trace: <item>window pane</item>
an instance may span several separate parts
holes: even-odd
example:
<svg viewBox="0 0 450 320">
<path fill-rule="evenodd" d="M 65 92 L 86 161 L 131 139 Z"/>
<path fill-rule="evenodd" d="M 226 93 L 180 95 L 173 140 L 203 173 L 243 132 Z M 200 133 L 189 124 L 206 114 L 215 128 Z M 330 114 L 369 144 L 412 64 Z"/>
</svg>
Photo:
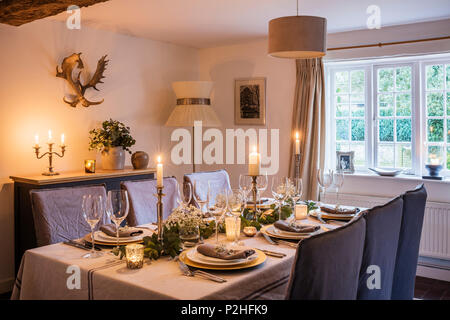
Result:
<svg viewBox="0 0 450 320">
<path fill-rule="evenodd" d="M 446 81 L 447 85 L 446 86 L 447 90 L 450 90 L 450 64 L 447 64 L 446 67 Z"/>
<path fill-rule="evenodd" d="M 428 93 L 427 96 L 427 112 L 428 116 L 443 116 L 444 114 L 444 98 L 443 93 Z"/>
<path fill-rule="evenodd" d="M 430 90 L 443 89 L 444 81 L 444 70 L 443 65 L 428 65 L 430 66 L 426 66 L 426 86 L 428 90 Z"/>
<path fill-rule="evenodd" d="M 382 167 L 394 167 L 394 145 L 392 144 L 386 145 L 380 144 L 378 150 L 378 165 Z"/>
<path fill-rule="evenodd" d="M 379 97 L 379 116 L 392 116 L 394 112 L 394 108 L 393 103 L 394 98 L 392 94 L 380 94 Z"/>
<path fill-rule="evenodd" d="M 450 147 L 447 147 L 447 169 L 449 169 L 450 171 Z"/>
<path fill-rule="evenodd" d="M 349 116 L 349 106 L 346 104 L 339 104 L 337 105 L 336 106 L 336 117 L 345 117 Z"/>
<path fill-rule="evenodd" d="M 363 104 L 352 104 L 350 108 L 351 108 L 351 115 L 354 117 L 363 117 L 365 114 L 365 105 Z"/>
<path fill-rule="evenodd" d="M 364 120 L 354 119 L 352 119 L 351 122 L 352 126 L 351 131 L 352 141 L 364 141 L 365 139 L 365 124 Z"/>
<path fill-rule="evenodd" d="M 392 119 L 383 119 L 379 120 L 379 141 L 394 141 L 394 120 Z"/>
<path fill-rule="evenodd" d="M 336 103 L 340 104 L 341 103 L 349 103 L 349 95 L 345 94 L 347 95 L 336 95 Z"/>
<path fill-rule="evenodd" d="M 362 94 L 352 94 L 351 97 L 351 103 L 356 104 L 364 104 L 365 102 L 364 95 Z"/>
<path fill-rule="evenodd" d="M 335 75 L 335 79 L 336 93 L 345 93 L 349 92 L 349 80 L 348 76 L 349 76 L 347 71 L 343 71 L 341 72 L 336 72 Z"/>
<path fill-rule="evenodd" d="M 340 142 L 336 143 L 336 151 L 350 151 L 349 146 L 349 144 L 347 143 L 338 143 Z"/>
<path fill-rule="evenodd" d="M 447 143 L 450 143 L 450 119 L 447 119 Z"/>
<path fill-rule="evenodd" d="M 397 119 L 396 121 L 396 125 L 397 141 L 400 142 L 410 142 L 411 140 L 411 119 Z"/>
<path fill-rule="evenodd" d="M 431 142 L 442 142 L 444 141 L 443 134 L 443 129 L 444 123 L 443 119 L 429 119 L 428 122 L 428 141 Z"/>
<path fill-rule="evenodd" d="M 407 66 L 403 67 L 401 67 L 396 69 L 396 90 L 399 91 L 409 91 L 411 88 L 411 67 Z"/>
<path fill-rule="evenodd" d="M 412 158 L 411 145 L 398 144 L 397 146 L 396 144 L 396 154 L 395 152 L 396 158 L 396 163 L 395 167 L 406 168 L 411 168 L 412 166 Z"/>
<path fill-rule="evenodd" d="M 388 68 L 384 69 L 379 69 L 378 72 L 378 91 L 383 92 L 389 91 L 393 91 L 394 89 L 394 70 L 391 68 Z"/>
<path fill-rule="evenodd" d="M 450 92 L 447 92 L 447 115 L 450 116 Z"/>
<path fill-rule="evenodd" d="M 336 120 L 336 140 L 349 140 L 349 121 L 347 120 L 342 120 L 344 119 L 340 120 Z"/>
<path fill-rule="evenodd" d="M 349 150 L 354 151 L 354 162 L 355 166 L 365 166 L 365 143 L 352 143 Z"/>
<path fill-rule="evenodd" d="M 431 156 L 432 157 L 437 158 L 441 160 L 443 159 L 443 151 L 444 151 L 443 147 L 439 146 L 429 146 L 428 149 L 428 154 L 426 163 L 428 163 Z"/>
<path fill-rule="evenodd" d="M 364 78 L 365 74 L 364 70 L 356 70 L 351 72 L 351 92 L 354 93 L 364 93 L 364 86 L 365 80 Z"/>
<path fill-rule="evenodd" d="M 410 116 L 411 114 L 411 95 L 409 94 L 397 94 L 396 97 L 396 115 L 399 116 Z"/>
</svg>

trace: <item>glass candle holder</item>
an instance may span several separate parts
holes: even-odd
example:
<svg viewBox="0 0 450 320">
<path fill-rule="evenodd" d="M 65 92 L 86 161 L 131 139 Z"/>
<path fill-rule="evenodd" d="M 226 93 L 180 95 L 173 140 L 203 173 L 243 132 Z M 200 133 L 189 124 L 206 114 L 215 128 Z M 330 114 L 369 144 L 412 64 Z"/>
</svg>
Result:
<svg viewBox="0 0 450 320">
<path fill-rule="evenodd" d="M 95 173 L 96 161 L 97 160 L 85 160 L 85 173 Z"/>
<path fill-rule="evenodd" d="M 298 220 L 302 220 L 307 218 L 307 205 L 303 204 L 296 204 L 295 207 L 295 219 Z"/>
<path fill-rule="evenodd" d="M 130 269 L 139 269 L 143 267 L 144 253 L 144 246 L 141 244 L 130 244 L 126 246 L 126 255 L 127 267 Z"/>
<path fill-rule="evenodd" d="M 237 220 L 235 216 L 230 216 L 225 218 L 226 234 L 226 236 L 227 240 L 232 241 L 236 241 L 239 237 L 241 226 L 241 220 L 238 216 Z"/>
</svg>

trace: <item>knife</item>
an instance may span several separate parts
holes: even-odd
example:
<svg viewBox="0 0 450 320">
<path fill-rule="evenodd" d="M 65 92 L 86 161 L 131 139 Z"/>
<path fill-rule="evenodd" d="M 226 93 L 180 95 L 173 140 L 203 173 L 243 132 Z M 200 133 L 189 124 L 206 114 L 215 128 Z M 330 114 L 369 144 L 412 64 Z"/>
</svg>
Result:
<svg viewBox="0 0 450 320">
<path fill-rule="evenodd" d="M 73 241 L 65 241 L 61 243 L 78 248 L 84 250 L 90 251 L 90 249 L 80 244 Z"/>
<path fill-rule="evenodd" d="M 286 256 L 286 254 L 278 252 L 271 251 L 263 249 L 258 249 L 261 251 L 265 253 L 266 255 L 275 257 L 280 258 L 282 258 Z"/>
<path fill-rule="evenodd" d="M 267 241 L 271 244 L 274 245 L 278 245 L 278 243 L 277 243 L 270 238 L 269 236 L 264 233 L 262 233 L 262 234 Z"/>
</svg>

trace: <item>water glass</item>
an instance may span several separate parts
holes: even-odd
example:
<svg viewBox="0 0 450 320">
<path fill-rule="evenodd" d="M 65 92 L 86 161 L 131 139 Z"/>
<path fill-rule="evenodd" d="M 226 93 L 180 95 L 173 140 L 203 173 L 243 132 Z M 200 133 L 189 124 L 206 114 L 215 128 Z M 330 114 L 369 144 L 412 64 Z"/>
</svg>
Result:
<svg viewBox="0 0 450 320">
<path fill-rule="evenodd" d="M 88 195 L 84 195 L 82 199 L 82 213 L 84 218 L 89 225 L 91 229 L 92 245 L 91 251 L 87 254 L 82 257 L 87 258 L 97 258 L 103 254 L 95 251 L 95 243 L 94 230 L 99 221 L 101 220 L 105 209 L 104 206 L 104 198 L 100 195 Z"/>
<path fill-rule="evenodd" d="M 184 249 L 191 247 L 193 247 L 199 242 L 200 236 L 200 232 L 199 227 L 198 225 L 186 224 L 182 224 L 181 226 L 180 224 L 179 235 L 180 239 L 182 243 Z"/>
<path fill-rule="evenodd" d="M 126 218 L 128 214 L 129 210 L 129 205 L 128 194 L 126 190 L 108 190 L 106 209 L 108 215 L 111 221 L 115 224 L 116 228 L 117 245 L 117 249 L 119 249 L 119 229 L 121 224 Z"/>
</svg>

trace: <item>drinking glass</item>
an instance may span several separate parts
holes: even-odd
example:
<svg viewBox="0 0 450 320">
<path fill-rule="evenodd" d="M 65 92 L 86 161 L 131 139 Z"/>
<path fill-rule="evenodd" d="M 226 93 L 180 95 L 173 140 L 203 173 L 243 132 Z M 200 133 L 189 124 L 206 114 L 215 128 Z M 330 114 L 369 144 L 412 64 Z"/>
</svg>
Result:
<svg viewBox="0 0 450 320">
<path fill-rule="evenodd" d="M 247 200 L 252 188 L 252 180 L 251 176 L 244 174 L 240 174 L 239 179 L 239 188 L 244 194 Z"/>
<path fill-rule="evenodd" d="M 336 207 L 340 206 L 339 205 L 339 191 L 342 187 L 344 183 L 344 174 L 341 169 L 334 173 L 333 179 L 333 183 L 336 189 Z"/>
<path fill-rule="evenodd" d="M 285 200 L 288 195 L 288 183 L 287 178 L 283 177 L 284 178 L 275 177 L 275 175 L 272 179 L 272 184 L 271 188 L 272 194 L 275 200 L 277 201 L 279 210 L 279 220 L 282 220 L 281 213 L 281 209 L 283 201 Z"/>
<path fill-rule="evenodd" d="M 225 190 L 220 190 L 216 195 L 213 201 L 211 206 L 209 206 L 208 211 L 214 217 L 216 228 L 215 232 L 216 244 L 220 243 L 219 242 L 218 239 L 218 235 L 219 223 L 223 216 L 226 210 L 227 204 L 227 202 Z"/>
<path fill-rule="evenodd" d="M 190 223 L 185 223 L 187 224 L 182 224 L 180 225 L 179 234 L 180 239 L 182 243 L 184 249 L 195 246 L 199 241 L 200 237 L 200 232 L 199 227 L 198 225 L 194 225 Z"/>
<path fill-rule="evenodd" d="M 261 194 L 266 191 L 268 184 L 268 179 L 267 172 L 262 175 L 258 176 L 256 180 L 257 196 L 257 204 L 263 204 L 259 202 L 261 201 Z M 261 209 L 257 206 L 258 213 L 262 212 L 261 211 Z"/>
<path fill-rule="evenodd" d="M 107 200 L 106 210 L 112 222 L 115 224 L 116 228 L 117 245 L 117 249 L 119 249 L 119 229 L 122 222 L 124 221 L 128 214 L 129 209 L 129 205 L 128 194 L 126 190 L 112 190 L 108 191 Z"/>
<path fill-rule="evenodd" d="M 177 183 L 177 188 L 178 198 L 177 200 L 178 206 L 182 207 L 183 209 L 189 206 L 190 203 L 192 198 L 192 185 L 189 183 L 183 184 L 185 185 Z"/>
<path fill-rule="evenodd" d="M 83 216 L 86 221 L 89 225 L 91 229 L 92 246 L 91 251 L 83 256 L 85 258 L 97 258 L 103 254 L 95 251 L 95 243 L 94 230 L 99 221 L 101 220 L 105 209 L 104 206 L 104 198 L 100 195 L 88 195 L 84 195 L 82 199 L 82 210 Z"/>
<path fill-rule="evenodd" d="M 302 195 L 303 191 L 303 186 L 302 179 L 300 178 L 294 178 L 292 182 L 292 191 L 291 196 L 294 202 L 294 205 L 299 201 Z"/>
<path fill-rule="evenodd" d="M 205 182 L 201 181 L 194 181 L 193 196 L 196 201 L 200 206 L 200 210 L 204 213 L 205 213 L 205 205 L 210 202 L 209 201 L 209 192 L 210 194 L 209 184 Z"/>
<path fill-rule="evenodd" d="M 317 176 L 318 183 L 320 188 L 319 195 L 319 204 L 321 200 L 320 194 L 324 192 L 329 187 L 330 187 L 333 181 L 333 170 L 328 169 L 324 170 L 322 169 L 318 169 Z"/>
<path fill-rule="evenodd" d="M 237 189 L 232 189 L 227 192 L 227 203 L 228 209 L 235 218 L 235 225 L 237 225 L 238 221 L 244 210 L 246 205 L 246 198 L 244 194 L 241 190 Z M 236 228 L 236 232 L 235 239 L 232 244 L 234 245 L 238 245 L 238 242 L 240 233 L 240 229 Z"/>
</svg>

